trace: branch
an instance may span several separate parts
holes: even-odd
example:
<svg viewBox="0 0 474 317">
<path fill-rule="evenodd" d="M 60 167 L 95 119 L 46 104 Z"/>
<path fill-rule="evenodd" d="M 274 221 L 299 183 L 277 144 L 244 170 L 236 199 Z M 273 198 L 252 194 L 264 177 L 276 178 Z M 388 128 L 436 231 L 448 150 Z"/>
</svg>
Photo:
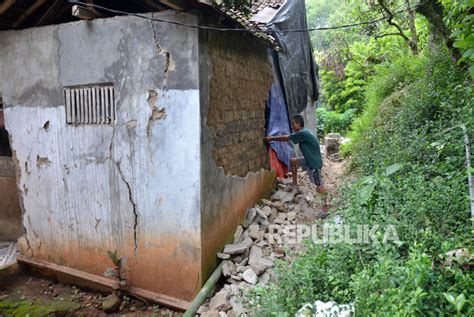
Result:
<svg viewBox="0 0 474 317">
<path fill-rule="evenodd" d="M 388 36 L 401 36 L 401 34 L 399 33 L 385 33 L 387 34 L 375 35 L 374 38 L 377 39 L 382 38 Z"/>
<path fill-rule="evenodd" d="M 393 21 L 394 14 L 393 14 L 385 3 L 384 0 L 378 0 L 379 5 L 382 7 L 383 11 L 388 15 L 387 20 L 388 24 L 392 25 L 393 26 L 399 31 L 398 35 L 399 35 L 408 43 L 410 43 L 410 39 L 407 37 L 403 31 L 403 29 L 398 24 Z"/>
</svg>

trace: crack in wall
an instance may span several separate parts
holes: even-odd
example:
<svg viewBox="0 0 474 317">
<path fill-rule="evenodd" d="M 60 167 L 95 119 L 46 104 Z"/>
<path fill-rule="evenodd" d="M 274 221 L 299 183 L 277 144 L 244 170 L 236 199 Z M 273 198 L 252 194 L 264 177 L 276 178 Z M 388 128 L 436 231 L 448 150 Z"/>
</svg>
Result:
<svg viewBox="0 0 474 317">
<path fill-rule="evenodd" d="M 55 31 L 58 44 L 57 55 L 58 74 L 58 87 L 62 87 L 61 82 L 61 74 L 60 49 L 61 43 L 59 35 L 59 26 L 56 26 Z"/>
<path fill-rule="evenodd" d="M 125 178 L 119 162 L 114 161 L 117 168 L 117 170 L 122 180 L 126 185 L 128 190 L 129 198 L 133 208 L 132 210 L 134 215 L 134 229 L 133 227 L 134 233 L 134 253 L 136 256 L 137 247 L 138 249 L 137 236 L 138 216 L 137 209 L 137 205 L 133 198 L 132 189 L 130 184 Z"/>
<path fill-rule="evenodd" d="M 175 69 L 175 64 L 169 51 L 162 48 L 159 43 L 158 40 L 157 33 L 152 20 L 150 20 L 151 25 L 153 32 L 153 36 L 158 55 L 160 55 L 164 56 L 165 60 L 164 78 L 163 81 L 162 95 L 164 95 L 164 91 L 165 91 L 169 75 L 169 72 Z M 153 13 L 152 14 L 152 18 L 154 18 Z"/>
<path fill-rule="evenodd" d="M 41 250 L 42 244 L 42 242 L 35 230 L 33 228 L 29 214 L 27 217 L 29 225 L 30 225 L 31 230 L 33 233 L 35 237 L 39 242 L 38 249 L 38 251 Z M 26 238 L 28 243 L 28 247 L 30 245 L 28 239 L 29 238 Z"/>
<path fill-rule="evenodd" d="M 116 130 L 114 127 L 109 147 L 109 156 L 105 159 L 110 159 L 114 164 L 120 177 L 125 184 L 127 188 L 129 196 L 129 200 L 132 205 L 132 209 L 134 216 L 133 236 L 134 238 L 134 254 L 136 254 L 138 247 L 138 238 L 137 234 L 138 220 L 138 216 L 137 205 L 133 198 L 133 193 L 132 188 L 130 184 L 126 179 L 124 175 L 119 161 L 114 160 L 112 156 L 113 152 L 113 142 L 116 134 Z"/>
</svg>

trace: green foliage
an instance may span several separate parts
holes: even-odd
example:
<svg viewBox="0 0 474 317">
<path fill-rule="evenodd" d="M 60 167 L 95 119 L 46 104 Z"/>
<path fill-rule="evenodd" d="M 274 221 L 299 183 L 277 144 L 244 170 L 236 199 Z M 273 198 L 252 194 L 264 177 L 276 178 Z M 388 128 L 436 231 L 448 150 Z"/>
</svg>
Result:
<svg viewBox="0 0 474 317">
<path fill-rule="evenodd" d="M 107 251 L 107 255 L 114 265 L 114 267 L 108 269 L 104 272 L 104 276 L 109 277 L 113 277 L 116 281 L 116 285 L 114 289 L 119 290 L 123 289 L 127 287 L 127 277 L 125 274 L 127 270 L 125 269 L 126 259 L 125 257 L 119 257 L 116 249 L 113 253 L 111 250 Z"/>
<path fill-rule="evenodd" d="M 367 107 L 362 117 L 364 122 L 358 120 L 352 145 L 353 165 L 361 179 L 348 185 L 342 193 L 339 212 L 347 225 L 361 224 L 385 226 L 394 225 L 401 242 L 384 244 L 338 244 L 322 245 L 309 242 L 305 251 L 291 263 L 279 263 L 276 270 L 276 283 L 256 290 L 248 295 L 255 315 L 291 315 L 308 302 L 333 300 L 341 304 L 355 302 L 357 316 L 469 316 L 474 314 L 474 302 L 472 296 L 474 285 L 473 263 L 447 263 L 445 253 L 453 249 L 466 248 L 472 253 L 472 225 L 470 217 L 462 131 L 449 128 L 464 122 L 469 130 L 470 135 L 474 135 L 474 115 L 472 106 L 473 88 L 466 73 L 451 63 L 447 55 L 412 58 L 401 57 L 392 64 L 376 67 L 374 75 L 367 89 Z"/>
<path fill-rule="evenodd" d="M 366 101 L 365 108 L 363 114 L 355 119 L 348 136 L 353 142 L 344 144 L 341 149 L 341 154 L 346 155 L 351 152 L 361 139 L 365 139 L 370 142 L 374 138 L 380 139 L 380 135 L 375 135 L 375 130 L 366 128 L 377 124 L 384 125 L 388 123 L 386 120 L 391 121 L 390 116 L 394 116 L 401 103 L 401 99 L 405 93 L 404 88 L 415 82 L 424 71 L 424 66 L 427 62 L 427 58 L 423 56 L 416 58 L 409 56 L 403 56 L 388 64 L 383 64 L 375 68 L 375 73 L 370 81 L 365 95 Z M 379 111 L 383 112 L 383 118 L 379 115 Z M 368 147 L 363 143 L 362 147 Z"/>
<path fill-rule="evenodd" d="M 394 164 L 386 168 L 384 172 L 380 176 L 378 173 L 361 178 L 356 184 L 356 188 L 358 189 L 359 193 L 359 199 L 360 203 L 365 204 L 372 204 L 374 200 L 374 195 L 377 191 L 379 186 L 394 186 L 389 177 L 391 175 L 397 172 L 403 168 L 403 164 L 397 163 L 399 164 Z"/>
<path fill-rule="evenodd" d="M 26 300 L 2 300 L 0 303 L 0 315 L 5 316 L 16 316 L 20 317 L 29 316 L 41 316 L 62 315 L 60 316 L 71 314 L 82 307 L 79 303 L 75 303 L 69 300 L 61 301 L 50 301 L 38 300 L 34 301 Z"/>
<path fill-rule="evenodd" d="M 355 117 L 355 112 L 352 108 L 343 113 L 339 113 L 334 111 L 330 111 L 323 107 L 321 107 L 316 109 L 316 116 L 318 128 L 318 135 L 324 135 L 328 133 L 337 132 L 342 134 L 346 133 Z"/>
<path fill-rule="evenodd" d="M 452 28 L 454 30 L 451 36 L 454 40 L 453 46 L 461 50 L 462 56 L 459 61 L 460 63 L 467 62 L 470 66 L 469 71 L 472 79 L 474 79 L 474 9 L 474 0 L 444 0 L 443 3 L 447 12 L 445 19 Z"/>
</svg>

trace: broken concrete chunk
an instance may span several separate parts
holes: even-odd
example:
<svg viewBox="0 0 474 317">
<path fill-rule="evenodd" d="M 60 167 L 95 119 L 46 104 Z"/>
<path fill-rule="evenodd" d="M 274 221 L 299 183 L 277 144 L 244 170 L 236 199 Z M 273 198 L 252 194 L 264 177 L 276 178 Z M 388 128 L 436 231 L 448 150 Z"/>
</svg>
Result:
<svg viewBox="0 0 474 317">
<path fill-rule="evenodd" d="M 241 281 L 242 279 L 242 277 L 238 275 L 232 275 L 231 278 L 232 279 L 236 281 Z"/>
<path fill-rule="evenodd" d="M 296 215 L 297 213 L 293 211 L 294 212 L 288 212 L 287 215 L 287 219 L 288 221 L 292 221 L 296 219 Z"/>
<path fill-rule="evenodd" d="M 262 231 L 262 239 L 254 245 L 261 247 L 262 248 L 268 244 L 267 242 L 263 240 L 264 233 Z"/>
<path fill-rule="evenodd" d="M 278 190 L 273 196 L 272 194 L 272 199 L 275 200 L 280 201 L 284 203 L 292 202 L 294 199 L 295 195 L 296 194 L 292 192 L 288 192 L 283 190 Z"/>
<path fill-rule="evenodd" d="M 246 245 L 247 250 L 248 249 L 253 245 L 253 242 L 251 238 L 249 237 L 247 237 L 247 239 L 246 237 L 242 243 L 245 247 Z"/>
<path fill-rule="evenodd" d="M 263 286 L 267 285 L 270 280 L 270 274 L 266 272 L 265 273 L 261 275 L 258 279 L 258 284 Z"/>
<path fill-rule="evenodd" d="M 267 217 L 269 217 L 270 216 L 272 212 L 272 208 L 268 206 L 264 206 L 261 210 L 262 213 Z"/>
<path fill-rule="evenodd" d="M 230 285 L 231 290 L 231 294 L 235 295 L 239 295 L 240 294 L 240 290 L 238 286 L 234 284 Z M 232 298 L 230 302 L 231 302 L 232 305 Z"/>
<path fill-rule="evenodd" d="M 230 304 L 227 300 L 227 293 L 226 293 L 222 291 L 216 294 L 210 301 L 209 306 L 211 310 L 224 311 L 231 309 L 231 305 Z"/>
<path fill-rule="evenodd" d="M 257 224 L 253 224 L 249 226 L 249 236 L 253 239 L 258 239 L 259 237 L 259 232 L 260 226 Z"/>
<path fill-rule="evenodd" d="M 287 214 L 285 213 L 281 213 L 283 212 L 279 213 L 276 220 L 280 220 L 283 221 L 287 219 Z"/>
<path fill-rule="evenodd" d="M 229 254 L 221 253 L 217 253 L 217 257 L 224 260 L 230 259 L 230 255 Z"/>
<path fill-rule="evenodd" d="M 259 208 L 255 208 L 258 216 L 264 219 L 267 219 L 267 215 Z"/>
<path fill-rule="evenodd" d="M 201 305 L 199 309 L 197 310 L 197 314 L 203 315 L 202 314 L 209 311 L 209 307 L 205 305 Z"/>
<path fill-rule="evenodd" d="M 250 208 L 248 209 L 247 210 L 246 217 L 244 222 L 242 226 L 245 228 L 247 228 L 254 220 L 257 214 L 256 210 L 254 208 Z"/>
<path fill-rule="evenodd" d="M 242 243 L 238 243 L 234 244 L 229 244 L 224 247 L 224 249 L 223 253 L 225 253 L 231 255 L 243 253 L 248 248 Z"/>
<path fill-rule="evenodd" d="M 257 276 L 255 272 L 250 268 L 248 268 L 242 275 L 242 279 L 248 283 L 254 285 L 257 283 Z"/>
<path fill-rule="evenodd" d="M 232 309 L 236 316 L 240 316 L 244 315 L 247 311 L 244 308 L 244 307 L 241 302 L 234 298 L 230 299 L 230 301 L 232 308 Z"/>
<path fill-rule="evenodd" d="M 252 246 L 250 250 L 249 261 L 250 264 L 254 263 L 258 263 L 258 261 L 262 258 L 263 254 L 263 252 L 262 248 L 255 245 L 253 246 Z"/>
<path fill-rule="evenodd" d="M 252 244 L 253 243 L 251 239 L 249 238 L 247 238 L 243 241 L 244 242 L 225 245 L 223 253 L 231 255 L 244 253 Z"/>
<path fill-rule="evenodd" d="M 269 222 L 267 218 L 263 218 L 259 216 L 258 216 L 254 222 L 254 224 L 258 224 L 262 226 L 268 226 L 269 224 Z"/>
<path fill-rule="evenodd" d="M 219 312 L 220 311 L 214 310 L 211 310 L 207 311 L 201 314 L 201 317 L 220 317 Z"/>
<path fill-rule="evenodd" d="M 281 201 L 277 201 L 273 203 L 273 207 L 280 211 L 285 212 L 287 211 L 285 203 Z"/>
<path fill-rule="evenodd" d="M 241 266 L 246 266 L 248 263 L 249 258 L 247 256 L 243 258 L 238 264 Z"/>
<path fill-rule="evenodd" d="M 235 274 L 235 266 L 233 262 L 229 261 L 223 261 L 222 271 L 224 276 L 226 277 L 230 277 L 233 274 Z"/>
<path fill-rule="evenodd" d="M 258 263 L 251 263 L 250 266 L 251 268 L 255 273 L 258 276 L 262 274 L 266 271 L 267 267 L 257 262 Z"/>
<path fill-rule="evenodd" d="M 240 265 L 240 264 L 236 266 L 236 273 L 243 273 L 246 269 L 247 271 L 248 267 L 244 265 Z"/>
<path fill-rule="evenodd" d="M 274 266 L 274 262 L 268 259 L 261 257 L 258 261 L 258 263 L 266 267 L 267 268 L 273 268 Z"/>
<path fill-rule="evenodd" d="M 240 225 L 239 225 L 236 230 L 235 234 L 234 235 L 234 242 L 239 242 L 239 240 L 244 230 L 242 226 Z"/>
</svg>

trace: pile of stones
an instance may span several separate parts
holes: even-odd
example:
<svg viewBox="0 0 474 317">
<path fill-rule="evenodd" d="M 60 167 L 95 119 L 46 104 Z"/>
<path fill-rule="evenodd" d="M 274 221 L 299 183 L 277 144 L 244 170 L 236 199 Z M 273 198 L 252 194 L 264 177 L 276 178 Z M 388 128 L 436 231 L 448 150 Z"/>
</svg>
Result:
<svg viewBox="0 0 474 317">
<path fill-rule="evenodd" d="M 261 203 L 247 210 L 244 222 L 238 226 L 234 236 L 234 242 L 225 246 L 223 252 L 216 254 L 223 262 L 222 273 L 225 279 L 225 285 L 206 303 L 200 307 L 198 313 L 206 317 L 245 316 L 247 313 L 240 300 L 242 293 L 257 285 L 265 285 L 273 278 L 272 269 L 275 264 L 276 259 L 283 259 L 287 257 L 286 251 L 293 251 L 302 245 L 285 244 L 285 239 L 281 235 L 282 230 L 278 230 L 279 226 L 291 225 L 308 222 L 318 218 L 321 209 L 316 206 L 317 200 L 313 194 L 314 190 L 310 186 L 308 179 L 305 175 L 299 175 L 299 185 L 296 189 L 288 180 L 278 185 L 278 190 L 271 196 L 271 200 L 262 200 Z"/>
</svg>

